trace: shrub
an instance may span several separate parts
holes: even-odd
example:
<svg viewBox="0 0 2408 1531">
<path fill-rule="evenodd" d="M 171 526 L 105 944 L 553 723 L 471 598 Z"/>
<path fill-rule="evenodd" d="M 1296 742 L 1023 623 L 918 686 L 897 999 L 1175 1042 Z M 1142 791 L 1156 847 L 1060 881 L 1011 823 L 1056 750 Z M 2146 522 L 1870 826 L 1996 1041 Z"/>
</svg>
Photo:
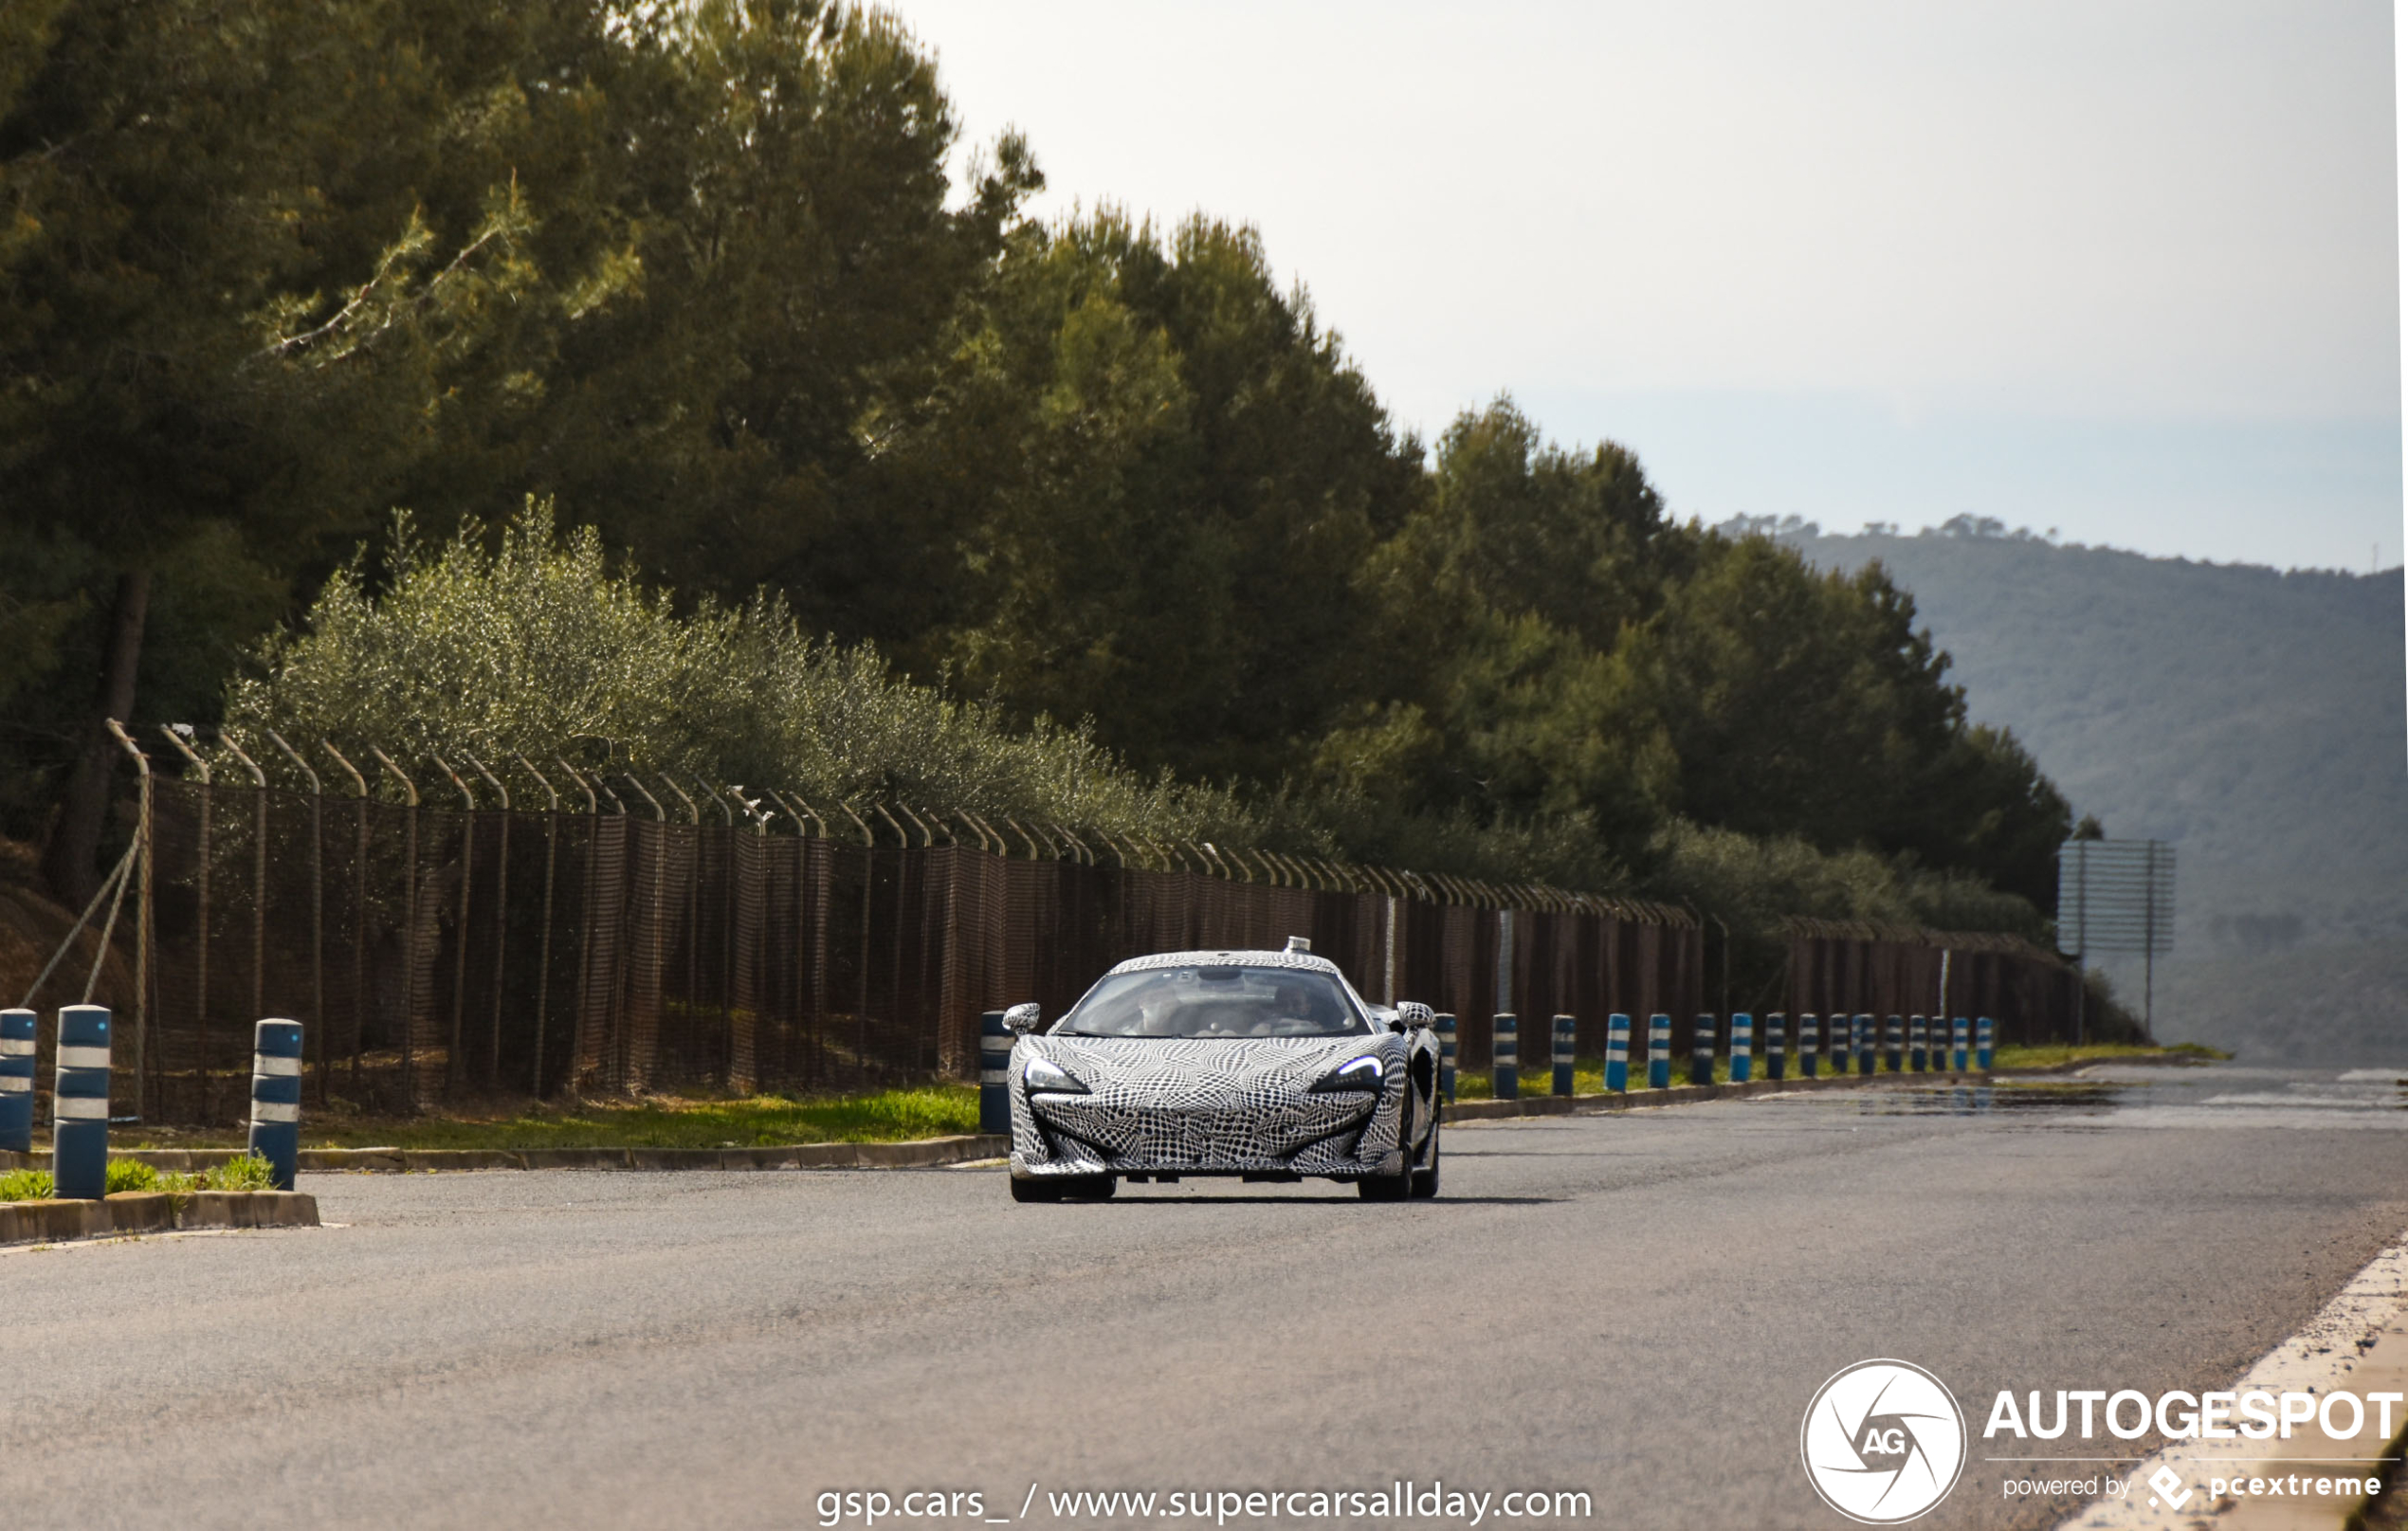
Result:
<svg viewBox="0 0 2408 1531">
<path fill-rule="evenodd" d="M 29 1169 L 22 1169 L 0 1175 L 0 1202 L 27 1201 L 51 1199 L 56 1195 L 54 1182 L 50 1172 Z"/>
<path fill-rule="evenodd" d="M 273 1168 L 265 1157 L 246 1153 L 199 1175 L 200 1189 L 227 1192 L 247 1192 L 274 1190 Z"/>
<path fill-rule="evenodd" d="M 104 1191 L 108 1194 L 155 1191 L 159 1187 L 160 1176 L 154 1167 L 140 1161 L 113 1158 L 106 1166 Z"/>
</svg>

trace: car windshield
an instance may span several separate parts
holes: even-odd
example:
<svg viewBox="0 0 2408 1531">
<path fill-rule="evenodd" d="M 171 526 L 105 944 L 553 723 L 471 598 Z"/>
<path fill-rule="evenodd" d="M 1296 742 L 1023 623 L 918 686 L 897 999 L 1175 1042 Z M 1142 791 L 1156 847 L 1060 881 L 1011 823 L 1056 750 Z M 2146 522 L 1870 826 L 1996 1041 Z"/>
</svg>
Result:
<svg viewBox="0 0 2408 1531">
<path fill-rule="evenodd" d="M 1367 1033 L 1371 1028 L 1330 974 L 1304 969 L 1220 965 L 1148 969 L 1106 976 L 1061 1020 L 1055 1034 L 1155 1038 L 1257 1038 L 1331 1036 Z"/>
</svg>

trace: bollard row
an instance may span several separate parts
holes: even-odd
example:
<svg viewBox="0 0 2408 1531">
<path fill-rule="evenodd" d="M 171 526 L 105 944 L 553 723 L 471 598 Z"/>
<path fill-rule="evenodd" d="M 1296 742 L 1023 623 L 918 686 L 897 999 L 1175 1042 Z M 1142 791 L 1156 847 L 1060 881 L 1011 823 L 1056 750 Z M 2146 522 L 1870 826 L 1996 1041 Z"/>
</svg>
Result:
<svg viewBox="0 0 2408 1531">
<path fill-rule="evenodd" d="M 1827 1017 L 1809 1012 L 1796 1016 L 1794 1048 L 1800 1079 L 1816 1079 L 1826 1058 L 1833 1074 L 1918 1073 L 1988 1071 L 1993 1066 L 1992 1019 L 1833 1014 Z M 1508 1012 L 1495 1016 L 1493 1037 L 1494 1096 L 1506 1101 L 1519 1096 L 1518 1018 Z M 1604 1062 L 1604 1089 L 1616 1095 L 1630 1091 L 1633 1016 L 1617 1012 L 1608 1017 Z M 1781 1012 L 1764 1016 L 1761 1037 L 1762 1078 L 1771 1082 L 1785 1081 L 1793 1049 L 1791 1018 Z M 1659 1012 L 1649 1019 L 1645 1058 L 1645 1088 L 1663 1089 L 1671 1085 L 1671 1018 Z M 1755 1079 L 1760 1039 L 1754 1016 L 1737 1012 L 1730 1020 L 1729 1080 L 1742 1084 Z M 1552 1093 L 1560 1097 L 1574 1094 L 1575 1017 L 1557 1014 L 1551 1024 Z M 1718 1023 L 1714 1014 L 1702 1013 L 1696 1018 L 1689 1078 L 1691 1084 L 1712 1084 Z M 1441 1047 L 1440 1084 L 1447 1100 L 1454 1101 L 1455 1016 L 1436 1016 Z"/>
<path fill-rule="evenodd" d="M 53 1194 L 63 1200 L 100 1200 L 106 1195 L 112 1064 L 111 1011 L 99 1005 L 71 1005 L 58 1011 L 51 1144 Z M 302 1074 L 302 1026 L 289 1019 L 264 1019 L 257 1024 L 248 1127 L 248 1150 L 268 1162 L 275 1190 L 292 1191 L 297 1165 Z M 0 1012 L 0 1152 L 31 1152 L 37 1035 L 35 1012 L 14 1009 Z"/>
</svg>

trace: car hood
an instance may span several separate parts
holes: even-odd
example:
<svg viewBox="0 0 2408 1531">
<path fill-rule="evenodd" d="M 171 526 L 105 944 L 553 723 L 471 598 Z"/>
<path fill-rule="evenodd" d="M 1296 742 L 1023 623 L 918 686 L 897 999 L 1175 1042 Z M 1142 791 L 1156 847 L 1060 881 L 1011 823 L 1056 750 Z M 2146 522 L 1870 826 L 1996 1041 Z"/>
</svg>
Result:
<svg viewBox="0 0 2408 1531">
<path fill-rule="evenodd" d="M 1304 1091 L 1342 1062 L 1375 1052 L 1395 1061 L 1395 1048 L 1382 1045 L 1394 1039 L 1366 1033 L 1336 1037 L 1200 1039 L 1103 1038 L 1051 1035 L 1026 1039 L 1031 1051 L 1070 1071 L 1093 1091 L 1126 1090 L 1165 1104 L 1241 1096 L 1265 1090 Z"/>
</svg>

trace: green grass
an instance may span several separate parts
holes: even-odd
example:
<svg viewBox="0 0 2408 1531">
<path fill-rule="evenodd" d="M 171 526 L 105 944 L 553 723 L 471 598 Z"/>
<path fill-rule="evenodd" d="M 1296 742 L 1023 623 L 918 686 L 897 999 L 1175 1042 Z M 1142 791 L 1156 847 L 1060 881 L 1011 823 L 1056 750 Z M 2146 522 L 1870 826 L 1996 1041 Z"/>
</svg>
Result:
<svg viewBox="0 0 2408 1531">
<path fill-rule="evenodd" d="M 2000 1069 L 2054 1066 L 2071 1063 L 2140 1058 L 2194 1058 L 2203 1061 L 2228 1061 L 2233 1054 L 2196 1044 L 2184 1044 L 2171 1048 L 2127 1044 L 2090 1044 L 2082 1046 L 2064 1045 L 1998 1047 L 1994 1053 L 1994 1066 Z"/>
<path fill-rule="evenodd" d="M 2192 1057 L 2217 1061 L 2231 1055 L 2191 1043 L 2173 1048 L 2119 1044 L 2095 1044 L 2078 1048 L 2071 1046 L 2001 1048 L 1995 1050 L 1994 1066 L 2000 1069 L 2048 1066 L 2071 1063 L 2130 1058 Z M 1604 1092 L 1602 1059 L 1584 1058 L 1575 1061 L 1575 1094 L 1596 1094 Z M 1457 1099 L 1493 1099 L 1493 1081 L 1489 1070 L 1458 1070 Z M 1521 1098 L 1552 1093 L 1552 1065 L 1535 1070 L 1525 1067 L 1520 1075 Z M 1682 1052 L 1673 1057 L 1671 1084 L 1683 1086 L 1690 1082 L 1690 1055 Z M 1631 1065 L 1632 1094 L 1646 1090 L 1646 1066 L 1640 1059 Z M 1730 1083 L 1729 1058 L 1717 1055 L 1713 1076 L 1716 1083 Z M 1763 1056 L 1754 1058 L 1753 1079 L 1767 1079 Z M 1789 1078 L 1801 1077 L 1796 1053 L 1789 1056 Z M 1833 1073 L 1828 1057 L 1821 1059 L 1820 1074 L 1827 1078 Z M 1887 1076 L 1886 1054 L 1876 1054 L 1880 1072 Z M 1914 1077 L 1910 1068 L 1894 1077 Z"/>
<path fill-rule="evenodd" d="M 112 1194 L 120 1193 L 155 1191 L 159 1185 L 159 1172 L 150 1165 L 136 1160 L 113 1159 L 106 1164 L 104 1193 Z"/>
<path fill-rule="evenodd" d="M 977 1086 L 969 1084 L 939 1084 L 843 1096 L 801 1097 L 768 1095 L 740 1099 L 660 1097 L 629 1102 L 587 1101 L 551 1105 L 524 1101 L 442 1116 L 386 1118 L 315 1116 L 304 1104 L 301 1127 L 304 1148 L 385 1146 L 413 1149 L 670 1148 L 752 1147 L 830 1141 L 895 1141 L 977 1132 Z M 242 1146 L 239 1131 L 168 1134 L 155 1130 L 140 1146 L 167 1148 Z"/>
<path fill-rule="evenodd" d="M 50 1172 L 29 1169 L 21 1169 L 0 1175 L 0 1202 L 28 1201 L 52 1199 L 56 1191 Z"/>
</svg>

